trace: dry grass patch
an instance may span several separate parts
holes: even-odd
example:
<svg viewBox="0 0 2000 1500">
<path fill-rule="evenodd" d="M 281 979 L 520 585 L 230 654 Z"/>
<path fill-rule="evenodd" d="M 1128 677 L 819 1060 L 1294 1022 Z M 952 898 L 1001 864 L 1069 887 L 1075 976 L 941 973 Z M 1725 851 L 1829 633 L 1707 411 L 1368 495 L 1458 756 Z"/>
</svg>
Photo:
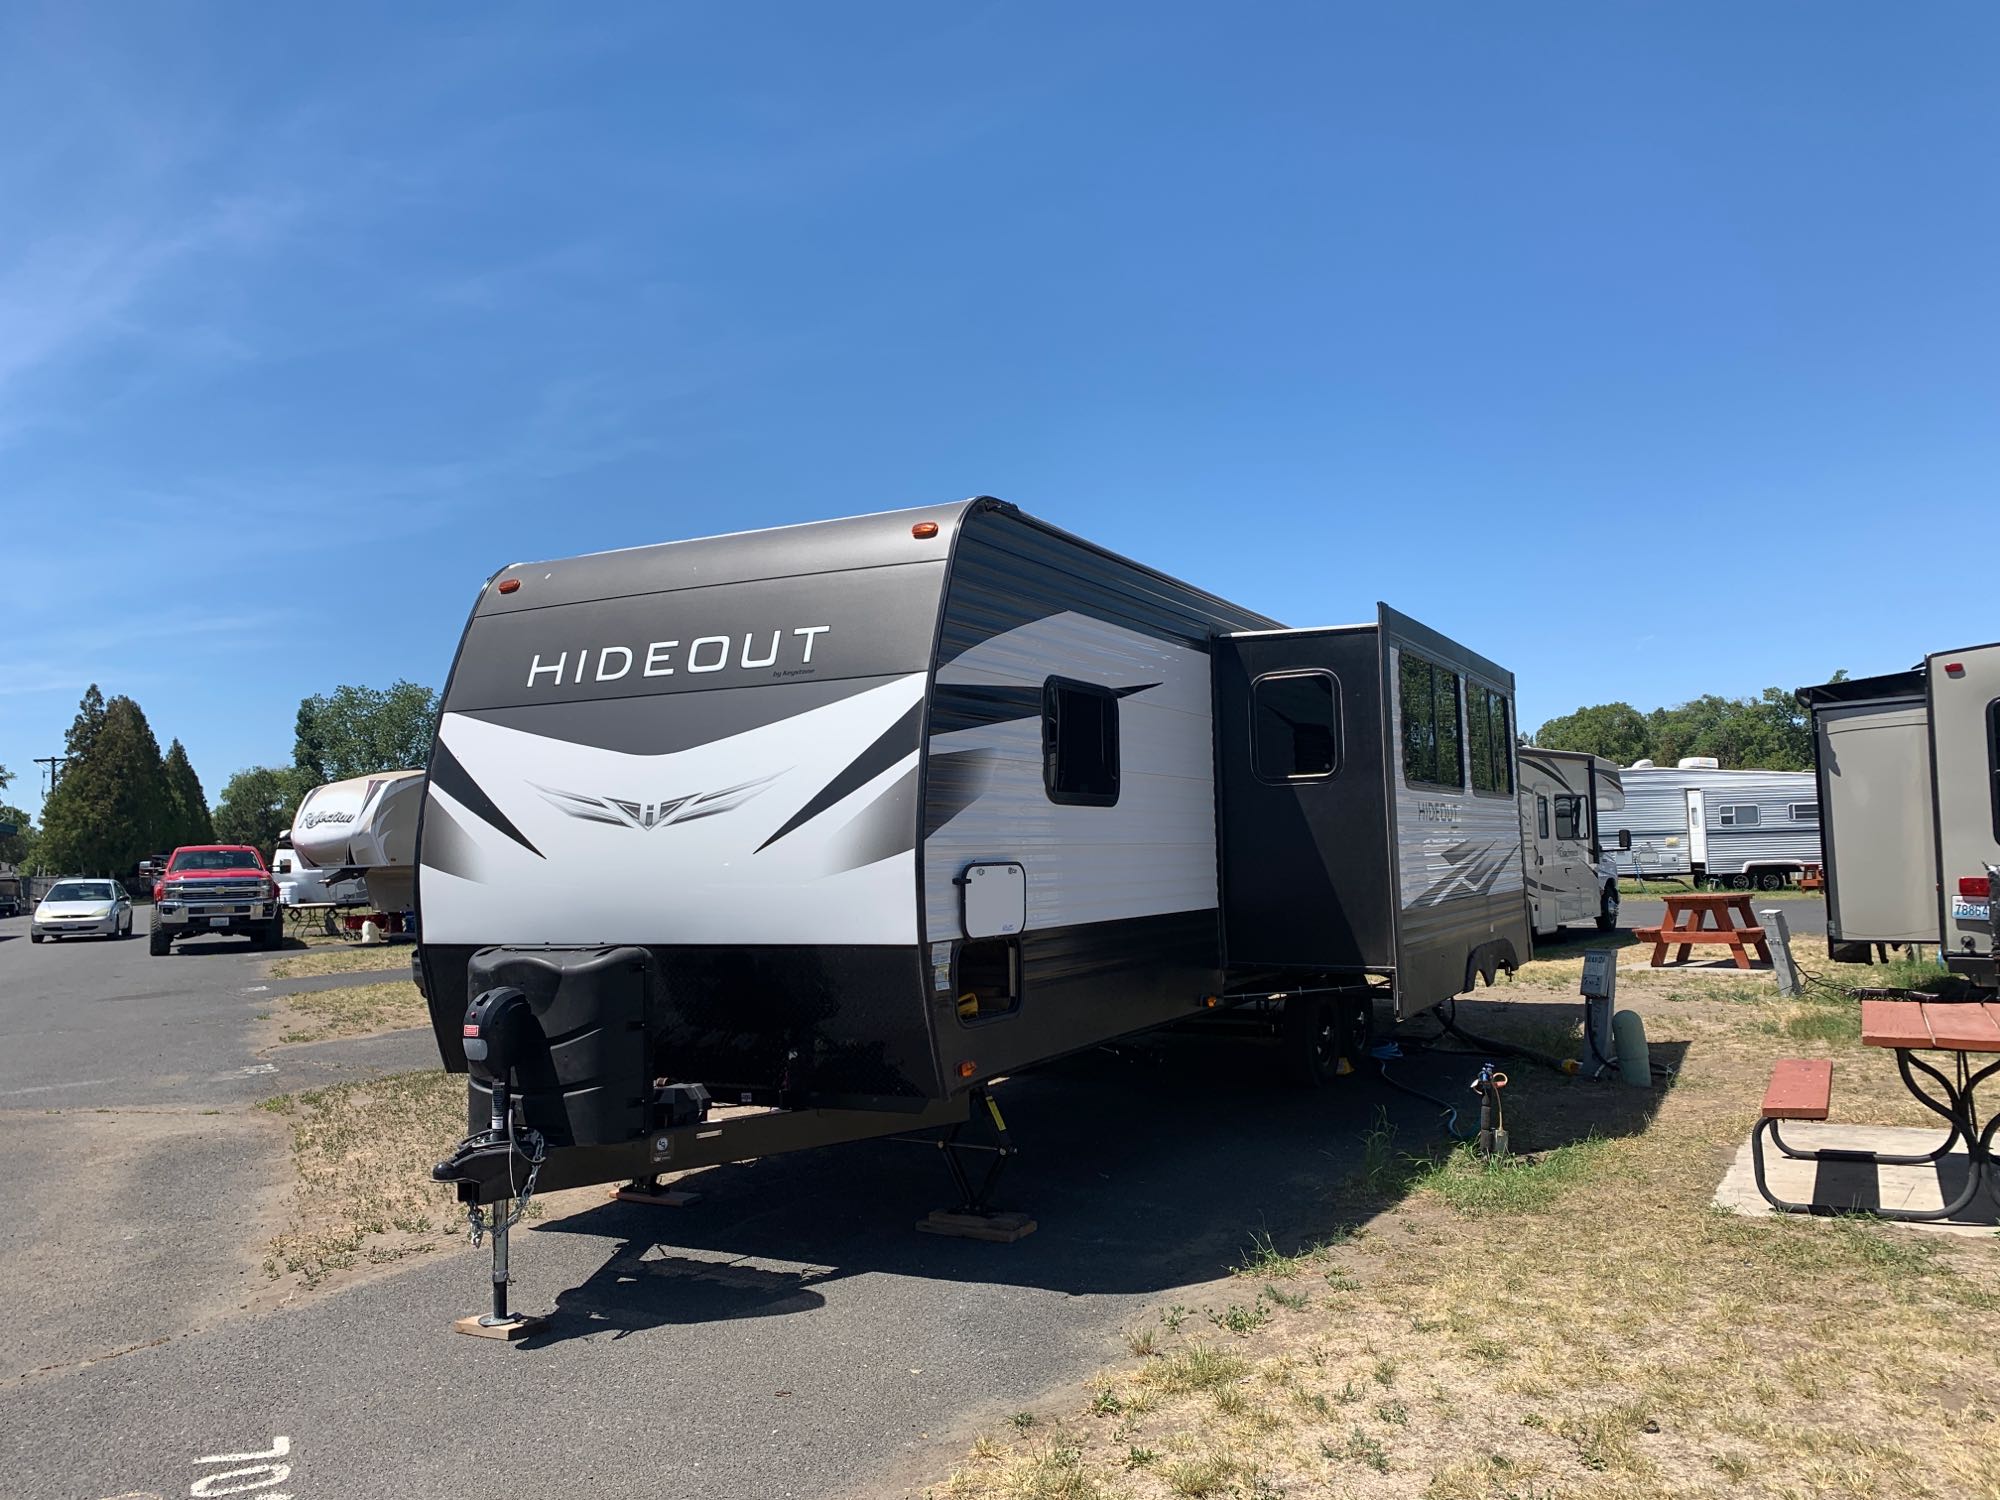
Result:
<svg viewBox="0 0 2000 1500">
<path fill-rule="evenodd" d="M 362 1265 L 386 1264 L 429 1251 L 463 1231 L 463 1217 L 450 1188 L 430 1182 L 430 1167 L 448 1154 L 467 1126 L 465 1079 L 436 1070 L 405 1074 L 273 1098 L 260 1106 L 288 1120 L 296 1179 L 284 1229 L 272 1240 L 263 1266 L 269 1277 L 295 1276 L 314 1288 L 336 1272 Z"/>
<path fill-rule="evenodd" d="M 1381 1127 L 1351 1147 L 1357 1178 L 1389 1205 L 1361 1231 L 1292 1255 L 1253 1235 L 1235 1280 L 1213 1289 L 1215 1307 L 1172 1308 L 1126 1339 L 1134 1358 L 1098 1375 L 1087 1406 L 1061 1421 L 1054 1442 L 986 1443 L 947 1485 L 955 1496 L 1077 1495 L 1169 1500 L 1185 1496 L 1393 1496 L 1424 1500 L 1657 1496 L 1942 1497 L 2000 1495 L 2000 1244 L 1930 1235 L 1862 1220 L 1748 1219 L 1709 1206 L 1716 1182 L 1752 1125 L 1772 1059 L 1783 1054 L 1835 1057 L 1837 1117 L 1861 1122 L 1922 1123 L 1887 1054 L 1860 1046 L 1850 1024 L 1857 1002 L 1824 989 L 1781 1001 L 1769 980 L 1621 971 L 1620 1001 L 1644 1014 L 1657 1060 L 1679 1062 L 1675 1086 L 1650 1093 L 1513 1064 L 1507 1117 L 1519 1158 L 1496 1166 Z M 1478 1034 L 1545 1039 L 1576 986 L 1566 958 L 1465 1004 L 1460 1020 Z M 1883 971 L 1860 970 L 1840 979 L 1883 984 Z M 1240 1301 L 1246 1279 L 1262 1287 L 1250 1309 Z"/>
<path fill-rule="evenodd" d="M 267 972 L 271 978 L 286 979 L 407 967 L 411 950 L 408 945 L 363 946 L 338 940 L 323 940 L 300 951 L 295 951 L 274 961 Z"/>
<path fill-rule="evenodd" d="M 279 997 L 282 1005 L 280 1046 L 365 1036 L 430 1024 L 428 1010 L 414 983 L 400 980 Z"/>
</svg>

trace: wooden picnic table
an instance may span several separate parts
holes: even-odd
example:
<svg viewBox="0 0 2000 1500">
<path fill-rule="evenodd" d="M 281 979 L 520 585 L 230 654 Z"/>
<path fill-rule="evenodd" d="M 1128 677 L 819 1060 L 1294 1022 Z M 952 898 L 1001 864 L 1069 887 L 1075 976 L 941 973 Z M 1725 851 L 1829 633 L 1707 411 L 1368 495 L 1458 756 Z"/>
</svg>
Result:
<svg viewBox="0 0 2000 1500">
<path fill-rule="evenodd" d="M 1992 1151 L 2000 1114 L 1980 1123 L 1976 1089 L 2000 1070 L 2000 1004 L 1864 999 L 1861 1003 L 1861 1040 L 1867 1045 L 1894 1051 L 1902 1079 L 1912 1095 L 1951 1126 L 1945 1141 L 1928 1153 L 1898 1154 L 1830 1148 L 1804 1152 L 1787 1145 L 1778 1131 L 1781 1119 L 1826 1120 L 1830 1111 L 1832 1063 L 1822 1060 L 1784 1059 L 1776 1065 L 1753 1140 L 1753 1169 L 1758 1189 L 1775 1208 L 1792 1213 L 1868 1212 L 1883 1218 L 1909 1220 L 1949 1219 L 1965 1211 L 1982 1188 L 2000 1181 L 2000 1167 Z M 1801 1160 L 1850 1162 L 1871 1165 L 1936 1165 L 1963 1139 L 1968 1160 L 1966 1180 L 1956 1198 L 1935 1210 L 1917 1210 L 1793 1203 L 1778 1199 L 1765 1183 L 1761 1144 L 1766 1136 L 1787 1156 Z M 1916 1055 L 1920 1052 L 1945 1052 L 1952 1057 L 1942 1068 Z"/>
<path fill-rule="evenodd" d="M 1659 927 L 1634 928 L 1635 939 L 1655 944 L 1650 967 L 1664 967 L 1669 946 L 1677 949 L 1674 963 L 1686 963 L 1694 945 L 1728 945 L 1737 968 L 1747 970 L 1752 966 L 1747 951 L 1753 947 L 1759 960 L 1767 966 L 1771 961 L 1764 930 L 1756 923 L 1749 894 L 1729 892 L 1690 892 L 1665 895 L 1666 917 Z"/>
</svg>

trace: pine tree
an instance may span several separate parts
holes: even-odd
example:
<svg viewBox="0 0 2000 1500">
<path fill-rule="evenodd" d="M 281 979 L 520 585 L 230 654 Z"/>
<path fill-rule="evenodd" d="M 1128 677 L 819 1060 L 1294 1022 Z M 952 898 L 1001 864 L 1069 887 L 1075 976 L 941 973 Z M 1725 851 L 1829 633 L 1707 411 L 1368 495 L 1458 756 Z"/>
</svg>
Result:
<svg viewBox="0 0 2000 1500">
<path fill-rule="evenodd" d="M 171 742 L 163 765 L 169 813 L 169 835 L 161 843 L 162 850 L 183 845 L 214 842 L 212 819 L 203 789 L 180 741 L 176 738 Z"/>
<path fill-rule="evenodd" d="M 44 825 L 36 852 L 44 867 L 61 873 L 122 875 L 169 836 L 171 815 L 165 770 L 156 740 L 138 704 L 127 696 L 104 700 L 94 684 L 86 694 L 69 738 L 70 759 L 43 809 Z"/>
</svg>

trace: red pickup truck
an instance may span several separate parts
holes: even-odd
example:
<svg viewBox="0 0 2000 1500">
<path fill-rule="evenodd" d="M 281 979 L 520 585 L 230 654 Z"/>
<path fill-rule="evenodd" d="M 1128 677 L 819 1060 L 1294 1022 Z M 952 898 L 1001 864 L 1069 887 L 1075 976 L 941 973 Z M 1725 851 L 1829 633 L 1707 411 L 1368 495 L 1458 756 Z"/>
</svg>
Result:
<svg viewBox="0 0 2000 1500">
<path fill-rule="evenodd" d="M 283 915 L 276 886 L 258 849 L 240 845 L 207 845 L 176 848 L 154 888 L 154 905 L 149 950 L 154 955 L 166 955 L 175 940 L 209 933 L 244 934 L 261 947 L 276 948 L 283 942 Z"/>
</svg>

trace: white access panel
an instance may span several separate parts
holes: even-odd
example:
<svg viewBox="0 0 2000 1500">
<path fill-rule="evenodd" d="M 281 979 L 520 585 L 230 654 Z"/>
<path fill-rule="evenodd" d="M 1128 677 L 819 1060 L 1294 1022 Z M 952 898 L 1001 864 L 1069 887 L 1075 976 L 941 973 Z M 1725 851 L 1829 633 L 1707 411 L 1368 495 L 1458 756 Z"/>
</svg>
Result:
<svg viewBox="0 0 2000 1500">
<path fill-rule="evenodd" d="M 1014 861 L 968 864 L 961 878 L 964 932 L 969 939 L 1018 934 L 1025 925 L 1026 901 L 1025 867 Z"/>
</svg>

